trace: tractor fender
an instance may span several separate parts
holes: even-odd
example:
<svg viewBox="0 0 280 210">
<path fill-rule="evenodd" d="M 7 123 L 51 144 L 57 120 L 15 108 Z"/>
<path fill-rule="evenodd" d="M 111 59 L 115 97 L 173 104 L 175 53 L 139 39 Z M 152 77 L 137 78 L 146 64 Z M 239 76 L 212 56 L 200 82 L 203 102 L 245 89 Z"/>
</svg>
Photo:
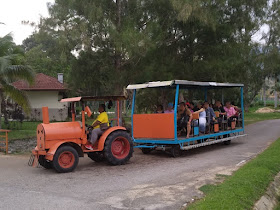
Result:
<svg viewBox="0 0 280 210">
<path fill-rule="evenodd" d="M 75 142 L 67 140 L 63 140 L 65 141 L 60 141 L 56 143 L 50 148 L 45 156 L 45 160 L 46 159 L 50 161 L 54 160 L 53 159 L 53 157 L 59 147 L 63 145 L 63 144 L 71 146 L 75 149 L 76 149 L 80 157 L 83 157 L 83 152 L 80 146 Z"/>
<path fill-rule="evenodd" d="M 116 127 L 112 127 L 106 130 L 102 135 L 99 140 L 98 145 L 98 151 L 103 151 L 105 142 L 107 138 L 111 133 L 116 131 L 118 130 L 122 130 L 126 131 L 126 128 L 124 127 L 118 126 L 114 126 Z"/>
</svg>

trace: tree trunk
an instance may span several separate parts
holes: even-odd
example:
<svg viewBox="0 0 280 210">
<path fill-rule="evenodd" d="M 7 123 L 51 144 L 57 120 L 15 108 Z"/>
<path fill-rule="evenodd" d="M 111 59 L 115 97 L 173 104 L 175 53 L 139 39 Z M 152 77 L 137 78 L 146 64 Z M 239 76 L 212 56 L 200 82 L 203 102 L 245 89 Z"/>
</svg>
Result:
<svg viewBox="0 0 280 210">
<path fill-rule="evenodd" d="M 250 103 L 248 99 L 248 90 L 249 92 L 248 87 L 246 84 L 244 87 L 244 106 L 245 112 L 248 112 L 249 111 Z"/>
<path fill-rule="evenodd" d="M 266 88 L 264 83 L 263 92 L 263 103 L 265 107 L 266 105 Z"/>
<path fill-rule="evenodd" d="M 278 94 L 276 90 L 274 90 L 274 108 L 277 108 L 278 104 Z"/>
<path fill-rule="evenodd" d="M 278 81 L 277 76 L 276 74 L 275 77 L 275 83 L 274 98 L 274 108 L 277 108 L 278 103 L 278 99 L 277 86 Z"/>
<path fill-rule="evenodd" d="M 121 73 L 122 75 L 121 68 L 121 59 L 122 61 L 121 52 L 121 48 L 119 45 L 119 43 L 116 43 L 115 50 L 115 67 L 116 75 L 119 79 L 116 80 L 116 93 L 119 94 L 121 93 L 122 89 L 122 82 Z M 123 0 L 116 0 L 116 29 L 120 38 L 121 26 L 121 1 Z"/>
</svg>

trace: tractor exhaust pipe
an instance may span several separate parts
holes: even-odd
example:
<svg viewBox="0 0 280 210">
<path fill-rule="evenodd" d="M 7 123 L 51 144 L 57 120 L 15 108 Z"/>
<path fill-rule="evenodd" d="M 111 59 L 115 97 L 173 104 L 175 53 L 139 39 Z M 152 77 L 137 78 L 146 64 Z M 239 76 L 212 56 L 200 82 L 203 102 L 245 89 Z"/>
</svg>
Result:
<svg viewBox="0 0 280 210">
<path fill-rule="evenodd" d="M 43 121 L 44 124 L 49 124 L 49 116 L 48 107 L 42 107 L 42 111 Z"/>
</svg>

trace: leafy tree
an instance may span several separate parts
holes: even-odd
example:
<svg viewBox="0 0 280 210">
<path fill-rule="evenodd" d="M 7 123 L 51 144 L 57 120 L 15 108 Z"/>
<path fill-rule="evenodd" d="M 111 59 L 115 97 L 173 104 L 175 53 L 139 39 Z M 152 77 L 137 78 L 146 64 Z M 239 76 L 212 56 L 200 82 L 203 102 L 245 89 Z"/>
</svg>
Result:
<svg viewBox="0 0 280 210">
<path fill-rule="evenodd" d="M 279 21 L 280 15 L 280 2 L 277 0 L 273 0 L 271 3 L 267 17 L 267 19 L 266 23 L 269 27 L 269 31 L 265 35 L 264 33 L 264 38 L 266 41 L 266 45 L 264 49 L 266 54 L 264 65 L 267 73 L 267 76 L 275 81 L 273 89 L 274 94 L 275 98 L 274 103 L 275 108 L 277 107 L 279 87 L 280 65 L 280 61 L 279 63 L 280 57 L 280 25 Z"/>
<path fill-rule="evenodd" d="M 126 84 L 158 80 L 183 79 L 190 80 L 245 83 L 245 104 L 247 108 L 260 89 L 267 73 L 265 62 L 266 55 L 261 45 L 253 42 L 252 38 L 263 24 L 268 11 L 267 0 L 238 1 L 232 0 L 220 0 L 216 1 L 206 0 L 160 0 L 156 1 L 148 0 L 110 0 L 98 1 L 56 0 L 54 4 L 49 6 L 50 17 L 42 20 L 33 36 L 26 40 L 25 45 L 27 56 L 38 71 L 45 71 L 51 74 L 61 68 L 67 76 L 68 82 L 72 88 L 80 94 L 120 93 Z"/>
<path fill-rule="evenodd" d="M 0 85 L 1 89 L 0 96 L 1 102 L 4 98 L 5 95 L 11 98 L 21 106 L 22 106 L 24 110 L 28 113 L 30 108 L 28 100 L 25 94 L 21 91 L 15 88 L 11 83 L 16 80 L 22 79 L 32 84 L 34 78 L 33 71 L 29 66 L 23 65 L 23 60 L 22 55 L 23 53 L 20 47 L 16 46 L 11 35 L 9 34 L 0 38 Z M 1 114 L 1 108 L 0 110 L 0 116 Z"/>
</svg>

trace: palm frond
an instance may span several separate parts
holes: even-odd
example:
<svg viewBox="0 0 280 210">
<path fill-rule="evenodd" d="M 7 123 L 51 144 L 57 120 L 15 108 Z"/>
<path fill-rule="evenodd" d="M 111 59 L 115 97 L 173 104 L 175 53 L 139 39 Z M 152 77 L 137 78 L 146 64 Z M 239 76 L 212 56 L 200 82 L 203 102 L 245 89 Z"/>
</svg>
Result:
<svg viewBox="0 0 280 210">
<path fill-rule="evenodd" d="M 0 74 L 2 77 L 1 73 L 2 74 L 1 72 L 11 64 L 11 60 L 10 56 L 4 56 L 0 57 Z"/>
<path fill-rule="evenodd" d="M 5 94 L 11 98 L 21 106 L 28 115 L 30 112 L 30 104 L 28 98 L 25 93 L 25 92 L 19 90 L 10 84 L 9 84 L 5 81 L 0 78 L 0 83 Z"/>
<path fill-rule="evenodd" d="M 1 71 L 1 75 L 2 73 L 7 79 L 11 81 L 12 80 L 16 80 L 21 79 L 26 80 L 29 84 L 33 84 L 34 82 L 34 73 L 31 67 L 30 66 L 20 65 L 10 65 L 5 68 L 5 69 Z"/>
</svg>

